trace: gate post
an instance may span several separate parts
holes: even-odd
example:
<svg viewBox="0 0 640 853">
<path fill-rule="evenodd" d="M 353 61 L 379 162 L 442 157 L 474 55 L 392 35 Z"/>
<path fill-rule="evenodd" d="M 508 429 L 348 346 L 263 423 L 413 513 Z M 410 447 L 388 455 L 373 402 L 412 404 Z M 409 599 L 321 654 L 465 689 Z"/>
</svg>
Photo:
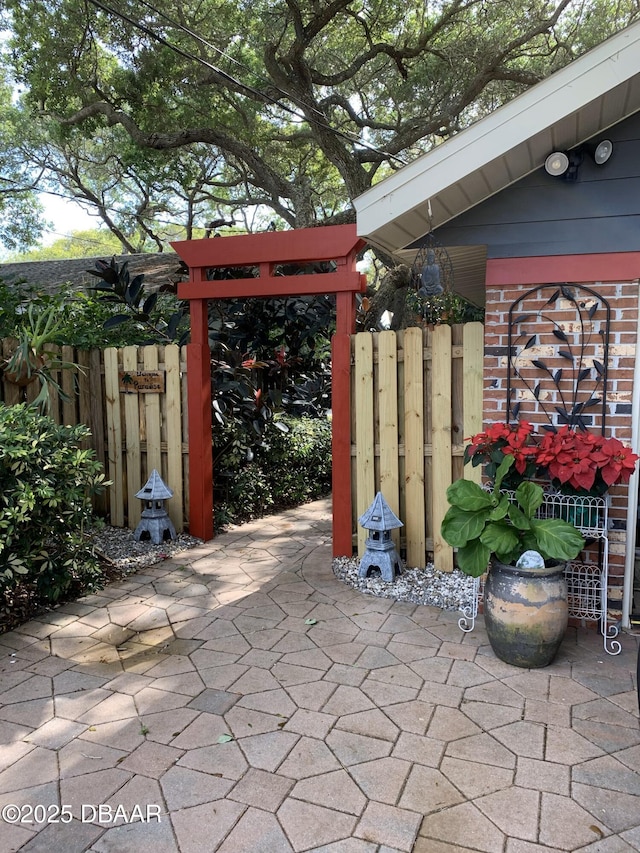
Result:
<svg viewBox="0 0 640 853">
<path fill-rule="evenodd" d="M 189 534 L 207 541 L 213 538 L 213 467 L 211 399 L 211 357 L 208 339 L 208 301 L 204 299 L 192 299 L 190 303 L 191 341 L 187 346 L 188 433 L 189 439 Z"/>
</svg>

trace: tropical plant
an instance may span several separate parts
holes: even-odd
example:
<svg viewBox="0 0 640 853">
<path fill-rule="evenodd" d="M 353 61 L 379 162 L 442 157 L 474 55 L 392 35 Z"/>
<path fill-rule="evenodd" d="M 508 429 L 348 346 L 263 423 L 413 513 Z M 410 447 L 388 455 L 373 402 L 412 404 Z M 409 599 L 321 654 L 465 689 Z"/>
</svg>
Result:
<svg viewBox="0 0 640 853">
<path fill-rule="evenodd" d="M 143 329 L 147 337 L 146 343 L 184 343 L 188 337 L 189 329 L 185 304 L 178 303 L 175 310 L 167 320 L 154 313 L 160 297 L 160 291 L 146 292 L 143 273 L 131 278 L 126 261 L 119 265 L 114 255 L 109 263 L 103 260 L 97 261 L 94 268 L 86 271 L 102 281 L 92 288 L 100 294 L 99 301 L 121 305 L 122 313 L 114 314 L 104 321 L 103 328 L 110 329 L 126 324 L 132 325 L 137 331 Z"/>
<path fill-rule="evenodd" d="M 477 578 L 485 573 L 493 556 L 502 563 L 513 564 L 527 551 L 537 551 L 544 559 L 565 561 L 574 559 L 584 547 L 585 539 L 573 525 L 561 519 L 535 517 L 544 500 L 544 492 L 539 484 L 529 481 L 520 482 L 512 497 L 502 492 L 504 478 L 515 463 L 515 456 L 505 455 L 497 469 L 492 491 L 487 491 L 475 482 L 462 479 L 456 481 L 447 488 L 447 498 L 450 505 L 441 525 L 442 537 L 457 550 L 457 564 L 462 571 Z"/>
<path fill-rule="evenodd" d="M 69 399 L 54 376 L 54 371 L 61 369 L 80 368 L 75 363 L 63 361 L 53 344 L 57 339 L 63 323 L 63 317 L 54 303 L 44 306 L 30 303 L 22 317 L 17 330 L 17 342 L 11 353 L 1 364 L 6 379 L 18 385 L 25 385 L 35 380 L 40 380 L 40 392 L 30 405 L 45 411 L 50 407 L 50 391 L 55 390 L 62 399 Z"/>
</svg>

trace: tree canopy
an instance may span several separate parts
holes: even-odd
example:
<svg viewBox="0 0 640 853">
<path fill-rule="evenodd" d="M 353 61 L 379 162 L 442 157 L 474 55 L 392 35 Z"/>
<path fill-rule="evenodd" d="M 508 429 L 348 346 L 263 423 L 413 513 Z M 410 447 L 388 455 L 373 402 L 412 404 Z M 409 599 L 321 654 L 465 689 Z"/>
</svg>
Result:
<svg viewBox="0 0 640 853">
<path fill-rule="evenodd" d="M 166 216 L 188 230 L 215 218 L 249 227 L 247 211 L 267 210 L 278 226 L 297 227 L 353 220 L 351 200 L 375 182 L 543 78 L 630 22 L 639 11 L 634 0 L 252 0 L 84 0 L 4 0 L 7 35 L 3 61 L 21 92 L 21 110 L 39 129 L 31 149 L 32 162 L 71 193 L 92 200 L 105 222 L 124 241 L 137 233 L 136 249 L 147 239 L 158 249 L 157 221 Z"/>
</svg>

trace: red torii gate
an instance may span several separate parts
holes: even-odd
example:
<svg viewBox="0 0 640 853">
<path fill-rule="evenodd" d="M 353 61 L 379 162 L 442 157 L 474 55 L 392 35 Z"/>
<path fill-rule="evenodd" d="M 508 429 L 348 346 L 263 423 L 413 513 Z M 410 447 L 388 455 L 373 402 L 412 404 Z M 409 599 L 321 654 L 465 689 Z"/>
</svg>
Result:
<svg viewBox="0 0 640 853">
<path fill-rule="evenodd" d="M 355 224 L 175 242 L 171 245 L 189 268 L 189 281 L 178 285 L 178 298 L 190 301 L 191 341 L 187 346 L 187 381 L 188 401 L 190 533 L 206 541 L 213 537 L 213 474 L 210 349 L 208 339 L 208 300 L 220 298 L 280 297 L 334 293 L 336 297 L 336 333 L 332 340 L 332 476 L 333 498 L 333 555 L 352 555 L 351 507 L 350 410 L 350 336 L 355 330 L 355 293 L 366 290 L 366 278 L 356 270 L 356 256 L 366 243 L 357 236 Z M 275 275 L 275 267 L 288 264 L 302 265 L 322 261 L 335 261 L 336 271 L 323 274 Z M 225 267 L 253 267 L 259 270 L 259 277 L 208 280 L 208 270 Z"/>
</svg>

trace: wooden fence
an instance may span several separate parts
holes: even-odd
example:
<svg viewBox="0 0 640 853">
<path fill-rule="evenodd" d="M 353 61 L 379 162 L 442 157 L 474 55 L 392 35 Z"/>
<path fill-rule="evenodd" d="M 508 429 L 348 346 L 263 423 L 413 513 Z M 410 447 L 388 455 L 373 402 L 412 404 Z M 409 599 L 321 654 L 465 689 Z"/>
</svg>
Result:
<svg viewBox="0 0 640 853">
<path fill-rule="evenodd" d="M 437 568 L 448 571 L 453 569 L 453 551 L 440 536 L 440 525 L 447 508 L 446 489 L 453 480 L 463 475 L 464 439 L 479 431 L 482 425 L 482 400 L 483 324 L 473 323 L 462 326 L 438 326 L 432 329 L 411 328 L 402 332 L 360 333 L 351 337 L 351 426 L 352 528 L 360 556 L 364 552 L 366 533 L 356 522 L 379 490 L 405 525 L 395 536 L 406 550 L 406 565 L 424 567 L 431 554 Z M 480 469 L 467 466 L 464 476 L 480 481 Z"/>
<path fill-rule="evenodd" d="M 60 370 L 53 374 L 65 393 L 66 400 L 54 392 L 51 396 L 51 415 L 56 422 L 72 425 L 82 423 L 88 425 L 92 435 L 88 445 L 94 449 L 112 484 L 104 495 L 96 498 L 96 511 L 109 517 L 112 525 L 136 528 L 144 505 L 135 495 L 145 483 L 153 468 L 157 469 L 175 495 L 165 505 L 177 532 L 182 531 L 189 516 L 188 495 L 188 457 L 186 387 L 186 356 L 184 348 L 170 345 L 84 351 L 60 347 L 62 361 L 78 364 L 78 368 Z M 40 387 L 37 381 L 22 389 L 0 378 L 0 401 L 9 405 L 35 399 Z M 152 377 L 163 390 L 137 391 L 134 382 L 124 382 L 125 377 L 135 378 L 140 373 Z M 4 339 L 0 344 L 5 357 L 11 350 L 12 342 Z"/>
</svg>

